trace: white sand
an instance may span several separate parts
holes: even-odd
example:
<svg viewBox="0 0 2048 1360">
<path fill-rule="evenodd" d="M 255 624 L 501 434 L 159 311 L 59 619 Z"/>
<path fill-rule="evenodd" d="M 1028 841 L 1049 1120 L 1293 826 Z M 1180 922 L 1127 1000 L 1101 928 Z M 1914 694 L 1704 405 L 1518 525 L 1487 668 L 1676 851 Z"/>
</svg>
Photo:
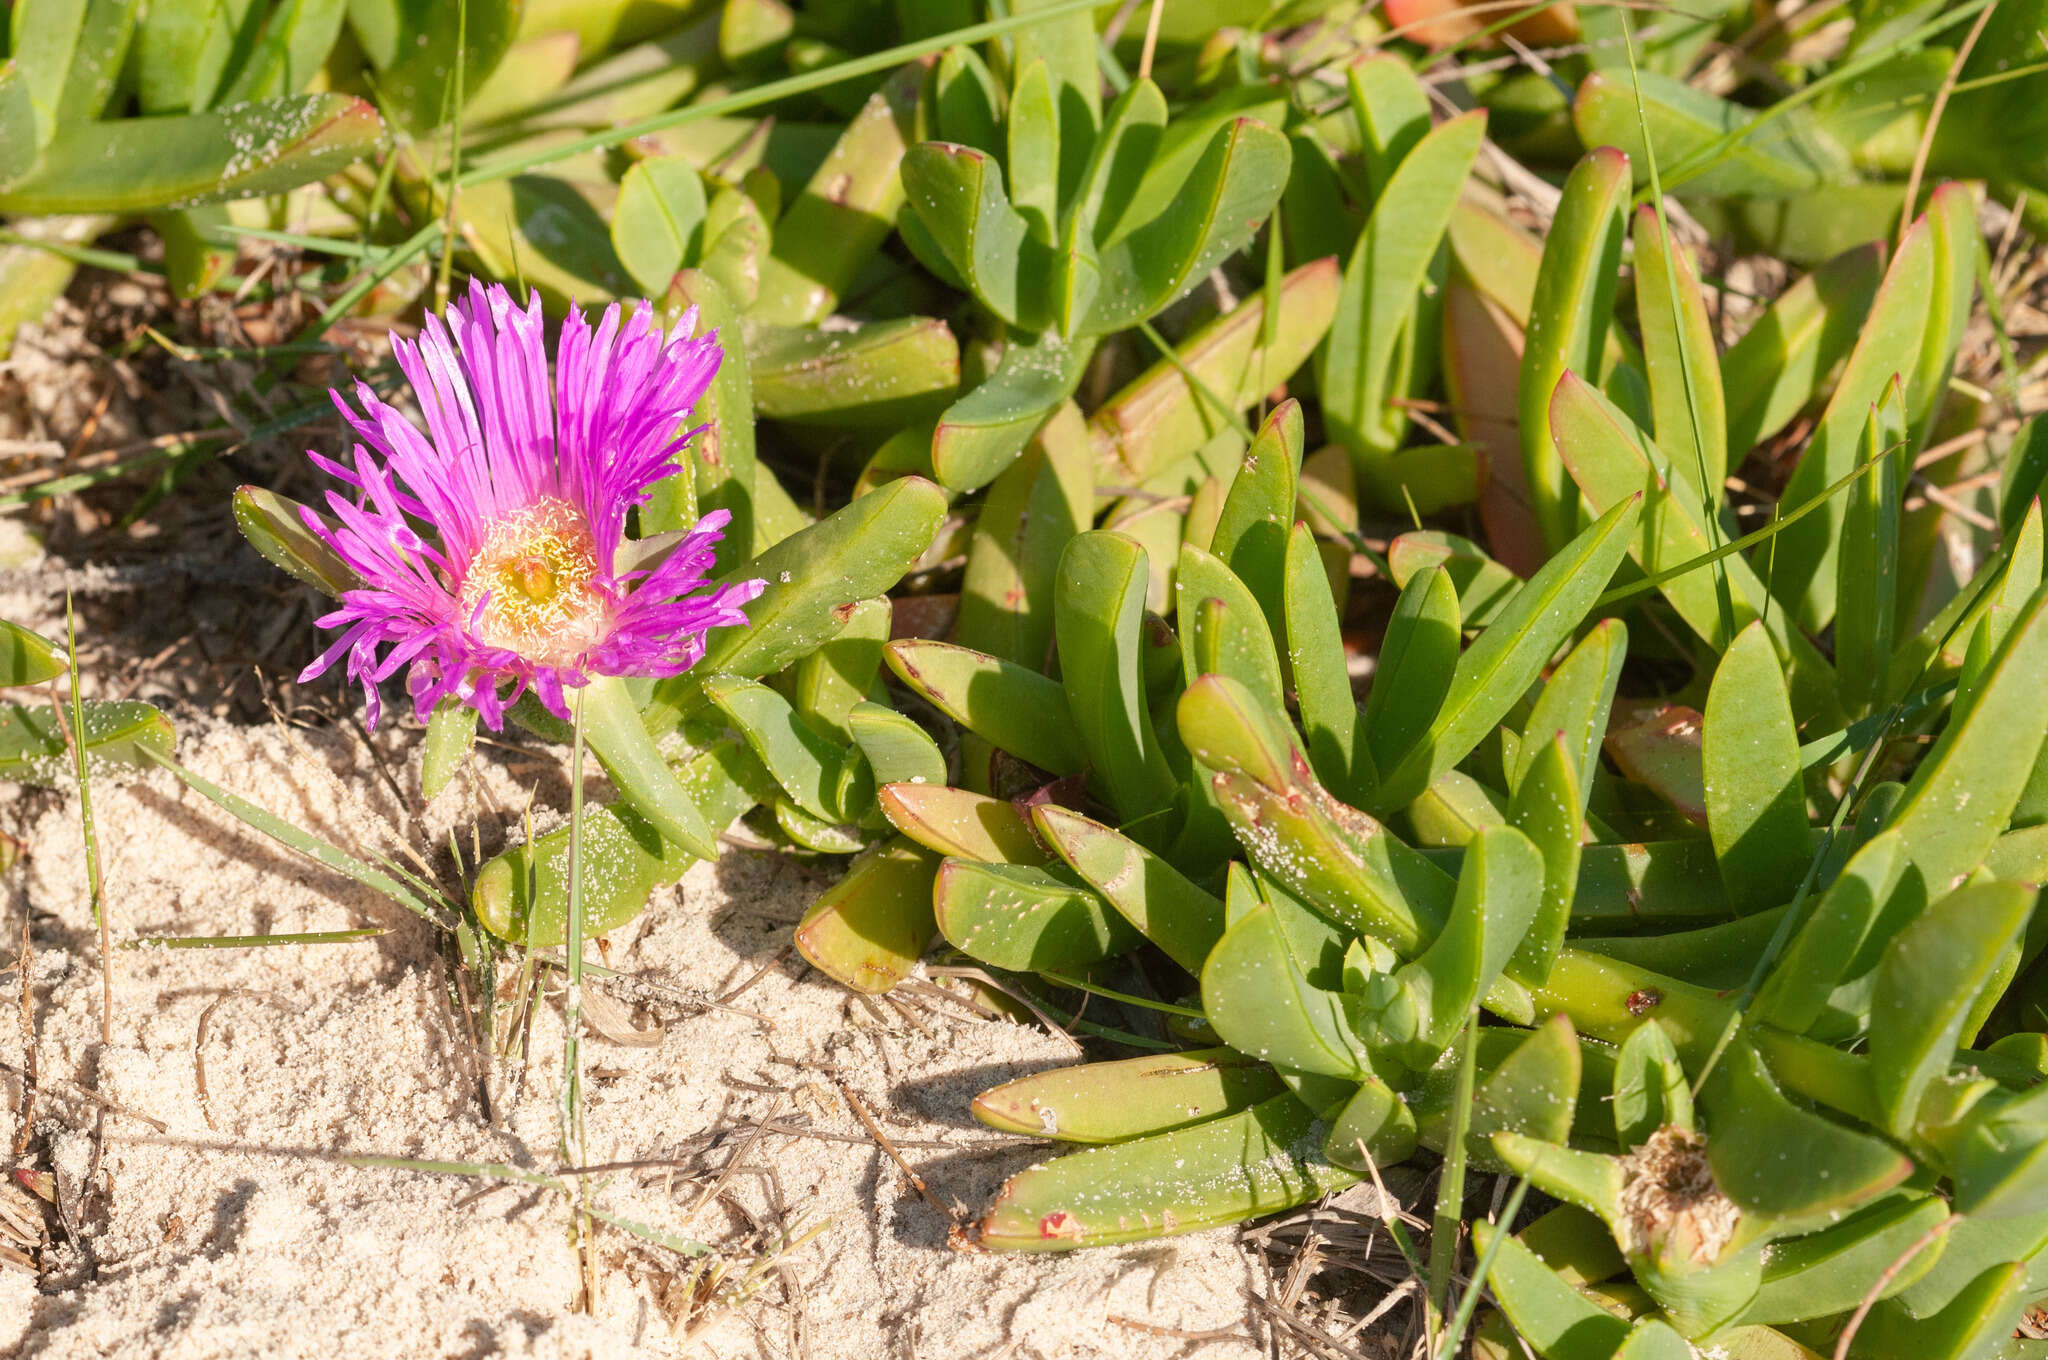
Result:
<svg viewBox="0 0 2048 1360">
<path fill-rule="evenodd" d="M 893 1357 L 1252 1357 L 1268 1353 L 1245 1299 L 1264 1273 L 1232 1233 L 1206 1233 L 1139 1250 L 1028 1258 L 951 1251 L 948 1219 L 918 1197 L 853 1117 L 834 1077 L 861 1099 L 942 1201 L 978 1214 L 1002 1180 L 1047 1151 L 975 1126 L 965 1113 L 973 1093 L 1016 1074 L 1074 1061 L 1068 1044 L 1041 1031 L 928 1007 L 871 1009 L 783 952 L 817 881 L 795 862 L 741 851 L 695 871 L 611 942 L 614 967 L 715 995 L 774 965 L 735 1002 L 768 1018 L 655 1002 L 635 1019 L 665 1026 L 658 1047 L 587 1043 L 591 1160 L 673 1159 L 680 1165 L 606 1177 L 596 1201 L 610 1212 L 730 1248 L 738 1270 L 785 1225 L 831 1222 L 743 1301 L 698 1306 L 681 1256 L 604 1230 L 595 1314 L 574 1312 L 579 1285 L 561 1196 L 456 1177 L 339 1165 L 336 1153 L 553 1166 L 561 1012 L 551 1003 L 536 1024 L 526 1085 L 492 1125 L 479 1102 L 479 1061 L 447 1004 L 432 932 L 397 907 L 259 837 L 162 772 L 95 788 L 116 937 L 393 927 L 379 940 L 342 946 L 117 954 L 114 1045 L 101 1045 L 98 956 L 88 910 L 75 798 L 0 793 L 0 823 L 30 847 L 0 898 L 0 968 L 11 966 L 25 898 L 35 926 L 33 1003 L 41 1077 L 29 1163 L 52 1168 L 91 1257 L 57 1237 L 42 1284 L 0 1265 L 0 1353 L 29 1357 L 299 1355 L 645 1355 Z M 488 847 L 501 821 L 459 785 L 414 820 L 346 739 L 295 730 L 186 730 L 180 758 L 262 805 L 357 852 L 445 840 L 481 818 Z M 23 1067 L 14 980 L 0 984 L 0 1062 Z M 12 1146 L 24 1097 L 20 1079 L 0 1074 L 0 1139 Z M 519 807 L 526 793 L 512 768 L 479 765 L 500 806 Z M 96 1177 L 93 1129 L 104 1113 L 77 1086 L 162 1123 L 105 1113 Z M 746 1132 L 769 1116 L 830 1138 Z M 721 1197 L 689 1216 L 722 1167 L 738 1156 Z M 410 782 L 411 761 L 392 738 L 391 769 Z M 537 761 L 516 768 L 527 780 L 558 777 Z"/>
</svg>

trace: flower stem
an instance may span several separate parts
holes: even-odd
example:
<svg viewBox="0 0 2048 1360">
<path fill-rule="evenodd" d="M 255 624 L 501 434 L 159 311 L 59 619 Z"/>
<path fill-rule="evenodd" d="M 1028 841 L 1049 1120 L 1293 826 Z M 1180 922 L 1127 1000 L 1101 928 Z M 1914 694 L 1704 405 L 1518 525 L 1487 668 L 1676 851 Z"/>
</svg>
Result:
<svg viewBox="0 0 2048 1360">
<path fill-rule="evenodd" d="M 567 983 L 564 1012 L 564 1068 L 560 1114 L 561 1158 L 567 1168 L 581 1167 L 587 1160 L 582 1096 L 580 1042 L 583 959 L 582 853 L 584 760 L 584 691 L 576 690 L 571 768 L 571 813 L 569 849 L 569 897 L 566 927 Z M 573 1238 L 585 1278 L 585 1309 L 594 1312 L 595 1277 L 588 1195 L 588 1178 L 579 1177 Z"/>
</svg>

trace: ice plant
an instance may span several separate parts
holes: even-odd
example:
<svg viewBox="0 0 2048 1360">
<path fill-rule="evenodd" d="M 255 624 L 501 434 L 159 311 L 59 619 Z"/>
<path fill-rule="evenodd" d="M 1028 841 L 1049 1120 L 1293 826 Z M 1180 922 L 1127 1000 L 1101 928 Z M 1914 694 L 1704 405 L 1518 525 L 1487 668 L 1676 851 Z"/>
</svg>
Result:
<svg viewBox="0 0 2048 1360">
<path fill-rule="evenodd" d="M 413 704 L 422 720 L 449 695 L 473 707 L 492 728 L 528 689 L 557 716 L 569 717 L 568 692 L 602 677 L 665 677 L 687 671 L 704 653 L 706 630 L 745 623 L 743 607 L 763 590 L 760 580 L 710 587 L 704 579 L 729 514 L 713 511 L 672 542 L 627 540 L 628 513 L 667 474 L 690 435 L 680 424 L 717 371 L 721 353 L 715 333 L 694 337 L 694 312 L 666 339 L 645 302 L 624 319 L 614 303 L 593 328 L 578 308 L 564 322 L 552 381 L 537 294 L 522 311 L 504 287 L 472 282 L 468 298 L 426 322 L 418 342 L 396 339 L 393 349 L 425 419 L 426 433 L 359 380 L 355 408 L 337 390 L 333 398 L 357 437 L 352 468 L 312 451 L 308 457 L 348 488 L 326 494 L 335 525 L 306 509 L 305 522 L 361 579 L 318 624 L 341 633 L 299 676 L 310 681 L 347 655 L 347 676 L 363 685 L 372 724 L 379 714 L 377 684 L 405 668 Z"/>
</svg>

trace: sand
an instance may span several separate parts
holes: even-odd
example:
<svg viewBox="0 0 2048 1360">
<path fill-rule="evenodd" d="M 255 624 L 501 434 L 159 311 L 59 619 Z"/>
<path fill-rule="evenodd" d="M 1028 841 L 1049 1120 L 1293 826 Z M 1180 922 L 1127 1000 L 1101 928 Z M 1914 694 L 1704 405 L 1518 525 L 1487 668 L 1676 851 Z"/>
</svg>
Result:
<svg viewBox="0 0 2048 1360">
<path fill-rule="evenodd" d="M 0 1264 L 0 1353 L 32 1358 L 392 1355 L 970 1357 L 1248 1360 L 1271 1352 L 1251 1296 L 1267 1288 L 1262 1260 L 1230 1231 L 1192 1235 L 1143 1249 L 1029 1258 L 953 1250 L 948 1230 L 983 1207 L 1003 1179 L 1051 1150 L 974 1125 L 965 1112 L 976 1091 L 1015 1075 L 1077 1061 L 1066 1039 L 924 996 L 904 1006 L 865 1003 L 809 969 L 788 949 L 790 928 L 824 878 L 792 858 L 740 850 L 697 868 L 609 942 L 611 966 L 662 984 L 660 998 L 613 993 L 653 1043 L 587 1042 L 590 1160 L 661 1163 L 592 1178 L 600 1208 L 719 1248 L 724 1277 L 696 1276 L 682 1254 L 601 1229 L 596 1307 L 583 1313 L 568 1201 L 550 1190 L 337 1161 L 367 1154 L 553 1170 L 562 1029 L 558 1000 L 538 1012 L 522 1084 L 487 1069 L 450 1005 L 433 930 L 372 892 L 281 849 L 161 772 L 102 780 L 94 786 L 115 938 L 390 927 L 368 943 L 227 951 L 149 950 L 116 954 L 113 1044 L 102 1044 L 100 982 L 75 793 L 0 791 L 0 826 L 26 845 L 26 860 L 1 879 L 0 971 L 11 964 L 25 909 L 32 923 L 36 1091 L 26 1164 L 54 1173 L 60 1205 L 40 1280 Z M 402 801 L 359 739 L 330 730 L 216 725 L 185 719 L 179 757 L 199 773 L 356 853 L 481 840 L 490 850 L 537 781 L 540 805 L 559 805 L 563 782 L 551 752 L 489 752 L 432 806 L 418 806 L 408 736 L 386 733 L 376 743 Z M 17 979 L 0 972 L 0 1140 L 15 1144 L 24 1097 Z M 951 1213 L 922 1199 L 852 1114 L 850 1091 Z M 674 999 L 725 994 L 752 979 L 729 1011 Z M 778 1254 L 781 1241 L 822 1225 L 816 1237 Z"/>
</svg>

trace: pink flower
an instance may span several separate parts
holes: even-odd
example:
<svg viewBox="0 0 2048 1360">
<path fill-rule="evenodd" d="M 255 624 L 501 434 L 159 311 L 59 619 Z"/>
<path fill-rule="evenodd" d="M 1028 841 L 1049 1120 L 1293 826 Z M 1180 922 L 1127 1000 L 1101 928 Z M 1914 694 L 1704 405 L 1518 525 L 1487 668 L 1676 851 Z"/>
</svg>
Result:
<svg viewBox="0 0 2048 1360">
<path fill-rule="evenodd" d="M 327 493 L 334 526 L 307 509 L 305 522 L 362 579 L 319 624 L 342 633 L 299 677 L 302 682 L 322 674 L 346 653 L 348 677 L 363 684 L 371 724 L 380 715 L 376 685 L 405 667 L 415 711 L 423 720 L 445 695 L 470 704 L 496 730 L 507 707 L 529 688 L 550 711 L 568 718 L 566 692 L 598 676 L 661 677 L 686 672 L 703 654 L 709 628 L 744 624 L 743 606 L 763 591 L 760 580 L 710 587 L 704 579 L 729 514 L 708 513 L 674 543 L 626 540 L 627 510 L 645 501 L 693 432 L 678 429 L 715 374 L 722 354 L 715 333 L 693 339 L 694 311 L 666 342 L 644 301 L 623 324 L 615 303 L 593 329 L 578 309 L 564 322 L 551 383 L 538 296 L 522 312 L 502 286 L 472 283 L 467 300 L 428 320 L 417 343 L 395 340 L 396 356 L 426 418 L 426 434 L 358 381 L 359 415 L 337 390 L 333 398 L 357 436 L 353 470 L 312 451 L 308 456 L 354 494 Z"/>
</svg>

